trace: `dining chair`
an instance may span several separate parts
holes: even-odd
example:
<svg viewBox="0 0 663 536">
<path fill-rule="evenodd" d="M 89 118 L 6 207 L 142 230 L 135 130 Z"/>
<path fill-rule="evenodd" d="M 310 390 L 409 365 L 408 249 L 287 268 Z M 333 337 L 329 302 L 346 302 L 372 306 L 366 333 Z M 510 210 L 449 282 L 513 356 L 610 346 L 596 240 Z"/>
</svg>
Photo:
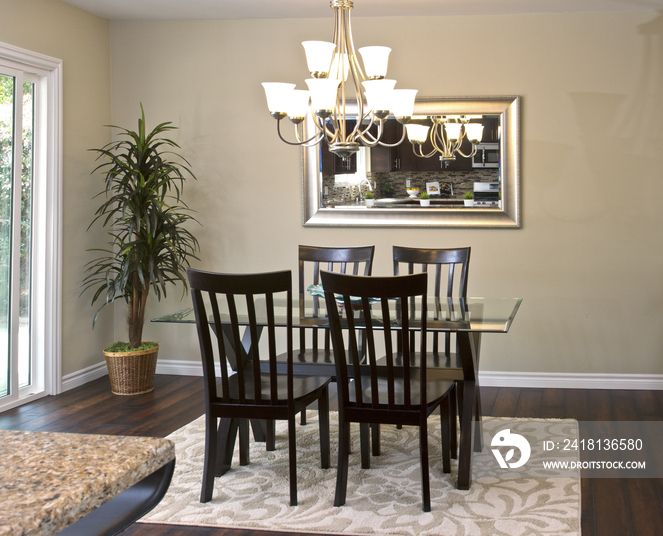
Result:
<svg viewBox="0 0 663 536">
<path fill-rule="evenodd" d="M 429 280 L 428 296 L 434 296 L 437 309 L 431 317 L 437 319 L 442 308 L 442 299 L 453 297 L 467 297 L 468 278 L 471 248 L 429 249 L 393 246 L 393 274 L 398 275 L 404 273 L 411 274 L 419 272 L 435 272 Z M 452 346 L 452 335 L 448 332 L 442 334 L 437 332 L 432 334 L 432 344 L 426 354 L 426 363 L 429 368 L 462 369 L 457 349 L 457 343 Z M 450 410 L 450 449 L 452 458 L 457 458 L 456 416 L 459 412 L 458 405 L 457 386 L 455 382 L 449 398 Z M 414 338 L 410 339 L 410 354 L 411 364 L 418 366 L 420 353 L 414 351 Z M 373 427 L 373 455 L 379 454 L 379 427 Z M 480 421 L 480 399 L 477 389 L 476 419 Z M 398 364 L 402 364 L 402 354 L 398 354 L 395 359 Z M 450 464 L 445 463 L 444 472 L 450 472 Z M 382 365 L 383 360 L 377 362 Z"/>
<path fill-rule="evenodd" d="M 433 288 L 428 291 L 429 296 L 433 296 L 438 300 L 444 297 L 467 297 L 468 277 L 471 247 L 447 249 L 428 249 L 393 246 L 393 272 L 395 276 L 401 274 L 401 265 L 405 265 L 408 274 L 412 274 L 418 271 L 428 272 L 429 267 L 434 267 L 435 273 L 433 280 Z M 451 334 L 446 332 L 445 339 L 444 355 L 449 355 L 451 351 Z M 439 354 L 440 348 L 438 333 L 434 333 L 432 351 Z"/>
<path fill-rule="evenodd" d="M 428 379 L 426 366 L 423 360 L 418 367 L 409 366 L 410 334 L 419 330 L 420 352 L 425 355 L 427 342 L 426 303 L 427 273 L 401 276 L 368 277 L 322 272 L 321 276 L 330 325 L 338 391 L 339 433 L 337 477 L 334 506 L 342 506 L 346 500 L 349 454 L 350 423 L 358 423 L 365 432 L 372 423 L 418 426 L 422 490 L 422 507 L 424 512 L 431 511 L 429 471 L 427 419 L 435 409 L 441 406 L 452 386 L 452 381 Z M 386 354 L 384 365 L 378 366 L 376 356 L 376 341 L 381 333 Z M 418 301 L 420 322 L 410 323 L 411 297 Z M 396 364 L 394 339 L 401 341 L 403 350 L 403 367 Z M 365 333 L 368 362 L 363 361 L 358 341 L 360 333 Z M 442 429 L 447 426 L 448 412 L 441 408 Z M 361 445 L 362 458 L 367 452 L 367 445 Z M 378 319 L 374 315 L 372 309 L 381 311 Z M 347 344 L 343 337 L 347 329 Z"/>
<path fill-rule="evenodd" d="M 223 274 L 187 269 L 191 291 L 203 366 L 206 423 L 204 468 L 200 502 L 207 502 L 212 499 L 215 471 L 221 458 L 216 451 L 224 449 L 219 440 L 223 430 L 232 430 L 233 441 L 239 427 L 240 465 L 248 465 L 248 419 L 265 419 L 269 424 L 266 429 L 267 443 L 274 442 L 273 421 L 285 419 L 288 423 L 290 506 L 297 506 L 297 490 L 295 416 L 313 402 L 318 403 L 321 462 L 323 469 L 330 466 L 329 441 L 329 414 L 328 387 L 331 377 L 309 376 L 294 376 L 293 371 L 292 284 L 290 271 L 253 274 Z M 276 312 L 287 315 L 286 326 L 287 374 L 277 372 L 276 350 L 277 338 L 275 320 Z M 236 363 L 235 374 L 229 374 L 230 355 L 234 355 L 232 348 L 247 348 L 246 361 Z M 216 355 L 219 363 L 220 379 L 215 368 L 215 355 L 212 332 L 217 334 Z M 259 344 L 259 339 L 263 330 L 268 335 L 264 345 Z M 269 355 L 265 361 L 261 360 L 261 345 Z M 285 298 L 285 311 L 279 307 L 279 299 Z M 260 371 L 266 362 L 267 370 Z M 246 326 L 243 336 L 240 328 Z"/>
<path fill-rule="evenodd" d="M 300 314 L 302 315 L 307 302 L 312 304 L 312 317 L 318 317 L 324 310 L 324 305 L 320 307 L 320 297 L 313 294 L 310 302 L 311 295 L 308 289 L 311 286 L 316 287 L 320 285 L 320 270 L 371 276 L 375 246 L 332 247 L 299 245 L 299 262 L 298 285 Z M 333 358 L 330 342 L 329 330 L 322 328 L 300 328 L 299 335 L 299 348 L 294 351 L 294 363 L 299 370 L 310 364 L 317 364 L 328 363 L 333 371 Z M 284 362 L 287 358 L 286 354 L 277 355 L 277 361 Z M 302 411 L 301 418 L 301 423 L 305 425 L 306 413 Z"/>
</svg>

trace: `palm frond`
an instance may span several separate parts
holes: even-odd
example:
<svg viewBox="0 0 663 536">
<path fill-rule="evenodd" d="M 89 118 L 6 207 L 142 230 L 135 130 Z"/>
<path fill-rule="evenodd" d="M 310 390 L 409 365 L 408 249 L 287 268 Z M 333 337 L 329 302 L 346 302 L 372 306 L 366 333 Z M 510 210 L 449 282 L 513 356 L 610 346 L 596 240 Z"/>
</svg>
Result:
<svg viewBox="0 0 663 536">
<path fill-rule="evenodd" d="M 186 227 L 191 221 L 198 223 L 181 197 L 186 177 L 196 178 L 188 161 L 175 151 L 181 149 L 178 144 L 162 134 L 178 129 L 169 122 L 162 122 L 147 133 L 144 110 L 142 104 L 137 132 L 110 124 L 111 128 L 118 129 L 120 138 L 92 151 L 97 153 L 98 164 L 91 173 L 100 173 L 105 187 L 94 197 L 104 196 L 88 229 L 98 222 L 110 229 L 108 247 L 88 250 L 103 254 L 87 264 L 82 293 L 93 289 L 92 305 L 101 299 L 102 303 L 93 320 L 93 326 L 103 307 L 119 299 L 126 300 L 130 308 L 140 306 L 132 300 L 135 295 L 153 290 L 158 299 L 166 295 L 167 285 L 181 282 L 186 293 L 187 285 L 185 267 L 189 265 L 189 259 L 198 259 L 199 242 Z M 129 319 L 136 318 L 130 311 Z"/>
</svg>

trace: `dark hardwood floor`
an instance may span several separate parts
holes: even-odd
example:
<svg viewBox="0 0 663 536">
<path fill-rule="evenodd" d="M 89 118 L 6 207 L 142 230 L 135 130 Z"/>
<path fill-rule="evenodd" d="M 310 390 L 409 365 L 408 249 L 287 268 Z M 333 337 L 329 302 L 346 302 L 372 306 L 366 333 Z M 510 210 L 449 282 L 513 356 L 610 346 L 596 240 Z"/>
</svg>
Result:
<svg viewBox="0 0 663 536">
<path fill-rule="evenodd" d="M 154 393 L 127 397 L 112 395 L 107 377 L 95 381 L 57 396 L 43 398 L 18 408 L 0 414 L 0 429 L 82 433 L 136 435 L 163 437 L 203 414 L 202 378 L 158 375 Z M 648 420 L 663 420 L 663 391 L 630 391 L 608 390 L 484 388 L 482 392 L 484 414 L 504 417 L 573 418 L 582 421 L 619 420 L 625 421 Z M 582 536 L 638 536 L 663 535 L 663 479 L 582 479 Z M 146 524 L 133 524 L 122 536 L 307 536 L 303 534 Z"/>
</svg>

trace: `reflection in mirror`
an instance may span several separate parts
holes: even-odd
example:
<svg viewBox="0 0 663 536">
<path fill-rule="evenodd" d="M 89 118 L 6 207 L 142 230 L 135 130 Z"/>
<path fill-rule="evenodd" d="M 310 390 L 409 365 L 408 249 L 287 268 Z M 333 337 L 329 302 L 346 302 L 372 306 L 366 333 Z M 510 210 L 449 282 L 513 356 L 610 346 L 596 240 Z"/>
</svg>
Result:
<svg viewBox="0 0 663 536">
<path fill-rule="evenodd" d="M 459 152 L 452 160 L 443 159 L 438 152 L 425 159 L 416 155 L 407 137 L 401 145 L 363 148 L 355 155 L 345 160 L 330 153 L 326 145 L 303 149 L 304 197 L 304 225 L 461 226 L 519 227 L 519 97 L 498 97 L 479 99 L 418 99 L 415 106 L 416 122 L 431 124 L 429 116 L 458 115 L 473 115 L 471 122 L 484 125 L 482 138 L 476 146 L 464 139 Z M 396 144 L 403 135 L 403 126 L 391 117 L 385 122 L 383 140 L 387 143 Z M 429 138 L 416 152 L 429 156 L 434 151 Z M 429 206 L 423 206 L 420 197 L 425 192 L 431 196 Z M 465 199 L 470 192 L 474 195 L 473 206 Z M 373 202 L 365 198 L 368 193 L 372 194 Z"/>
</svg>

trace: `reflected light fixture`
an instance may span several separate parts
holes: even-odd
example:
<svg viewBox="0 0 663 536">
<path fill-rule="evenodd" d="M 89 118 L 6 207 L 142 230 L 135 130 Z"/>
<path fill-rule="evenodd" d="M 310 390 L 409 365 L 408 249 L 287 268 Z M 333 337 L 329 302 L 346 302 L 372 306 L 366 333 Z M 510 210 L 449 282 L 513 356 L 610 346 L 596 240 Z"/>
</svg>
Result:
<svg viewBox="0 0 663 536">
<path fill-rule="evenodd" d="M 428 126 L 417 123 L 412 123 L 405 126 L 408 138 L 412 144 L 415 155 L 428 159 L 438 153 L 441 161 L 454 161 L 456 153 L 466 158 L 473 157 L 476 153 L 478 143 L 482 140 L 483 127 L 482 123 L 470 123 L 471 119 L 479 118 L 483 116 L 457 115 L 431 116 L 427 118 L 432 122 L 432 126 Z M 464 139 L 468 139 L 472 145 L 471 153 L 466 154 L 460 150 Z M 422 146 L 429 138 L 433 148 L 430 153 L 424 155 Z"/>
<path fill-rule="evenodd" d="M 312 146 L 321 143 L 325 138 L 331 152 L 345 159 L 357 152 L 361 146 L 373 147 L 378 144 L 388 146 L 399 145 L 405 138 L 405 128 L 401 140 L 396 143 L 388 144 L 381 141 L 385 119 L 391 114 L 402 124 L 408 123 L 413 113 L 416 90 L 394 88 L 396 80 L 386 78 L 387 65 L 390 48 L 381 46 L 372 46 L 360 48 L 364 69 L 360 65 L 354 46 L 351 28 L 350 11 L 353 7 L 353 0 L 331 0 L 335 21 L 333 42 L 309 41 L 303 42 L 311 78 L 306 80 L 308 91 L 295 88 L 295 84 L 277 83 L 263 83 L 270 113 L 277 121 L 277 132 L 282 141 L 292 145 Z M 294 123 L 297 142 L 287 141 L 281 134 L 281 122 L 286 116 Z M 316 126 L 316 133 L 308 139 L 303 139 L 303 122 L 309 109 Z M 346 102 L 356 98 L 357 114 L 353 113 L 351 118 L 346 115 Z"/>
</svg>

